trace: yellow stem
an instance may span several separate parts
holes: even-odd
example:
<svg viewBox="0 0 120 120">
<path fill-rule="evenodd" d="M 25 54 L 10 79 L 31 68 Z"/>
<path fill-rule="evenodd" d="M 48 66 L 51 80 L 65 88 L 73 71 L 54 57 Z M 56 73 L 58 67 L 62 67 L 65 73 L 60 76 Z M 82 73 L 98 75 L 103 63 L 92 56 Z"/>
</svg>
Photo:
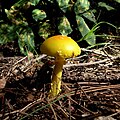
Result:
<svg viewBox="0 0 120 120">
<path fill-rule="evenodd" d="M 60 61 L 55 61 L 55 66 L 53 72 L 52 80 L 50 94 L 53 98 L 54 97 L 59 94 L 59 93 L 61 90 L 61 83 L 62 71 L 64 63 L 64 60 L 58 60 Z"/>
</svg>

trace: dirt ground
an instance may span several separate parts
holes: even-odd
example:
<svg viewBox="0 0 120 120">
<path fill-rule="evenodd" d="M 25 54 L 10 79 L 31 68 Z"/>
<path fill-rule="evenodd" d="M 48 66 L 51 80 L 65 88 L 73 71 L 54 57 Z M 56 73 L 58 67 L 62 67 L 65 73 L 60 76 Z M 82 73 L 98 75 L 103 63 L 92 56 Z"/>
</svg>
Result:
<svg viewBox="0 0 120 120">
<path fill-rule="evenodd" d="M 120 45 L 108 45 L 102 48 L 89 50 L 85 49 L 82 49 L 82 54 L 75 58 L 71 59 L 67 59 L 67 62 L 63 69 L 62 82 L 62 90 L 60 94 L 55 98 L 48 99 L 48 95 L 50 88 L 51 77 L 53 68 L 53 64 L 54 59 L 49 57 L 45 55 L 35 56 L 30 58 L 26 57 L 19 56 L 13 57 L 5 57 L 1 56 L 0 59 L 0 119 L 3 120 L 119 120 L 120 118 Z"/>
</svg>

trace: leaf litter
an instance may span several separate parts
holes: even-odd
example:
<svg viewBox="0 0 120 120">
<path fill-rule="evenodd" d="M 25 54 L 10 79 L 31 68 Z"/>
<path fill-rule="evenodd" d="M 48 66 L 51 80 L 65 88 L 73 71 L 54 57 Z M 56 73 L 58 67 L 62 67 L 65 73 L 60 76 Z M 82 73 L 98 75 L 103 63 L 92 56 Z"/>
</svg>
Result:
<svg viewBox="0 0 120 120">
<path fill-rule="evenodd" d="M 63 67 L 62 86 L 62 90 L 60 94 L 55 98 L 48 99 L 48 97 L 50 86 L 53 67 L 53 63 L 54 59 L 49 57 L 45 55 L 41 55 L 38 57 L 33 57 L 29 59 L 26 57 L 0 57 L 0 72 L 1 70 L 0 77 L 0 118 L 4 120 L 22 120 L 26 119 L 31 120 L 38 120 L 42 119 L 47 120 L 74 120 L 78 119 L 85 120 L 114 120 L 120 119 L 120 55 L 120 51 L 119 47 L 113 46 L 107 46 L 106 48 L 95 50 L 90 50 L 82 49 L 83 55 L 77 57 L 72 59 L 67 59 L 67 64 Z M 111 54 L 109 50 L 110 48 L 115 51 L 117 51 L 116 55 Z"/>
</svg>

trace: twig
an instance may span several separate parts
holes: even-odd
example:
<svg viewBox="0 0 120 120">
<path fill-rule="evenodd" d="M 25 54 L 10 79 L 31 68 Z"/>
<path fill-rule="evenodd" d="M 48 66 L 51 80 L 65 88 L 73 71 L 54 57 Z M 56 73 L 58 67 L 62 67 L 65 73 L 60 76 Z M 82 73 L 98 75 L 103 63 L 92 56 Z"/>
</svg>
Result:
<svg viewBox="0 0 120 120">
<path fill-rule="evenodd" d="M 117 102 L 113 101 L 113 103 L 120 107 L 120 104 Z"/>
<path fill-rule="evenodd" d="M 96 55 L 101 55 L 106 57 L 107 55 L 103 53 L 98 52 L 94 50 L 90 50 L 88 49 L 82 48 L 82 51 L 93 53 L 98 54 Z"/>
<path fill-rule="evenodd" d="M 71 102 L 69 98 L 68 99 L 69 111 L 69 120 L 71 120 Z"/>
<path fill-rule="evenodd" d="M 118 58 L 119 58 L 119 56 L 117 57 L 113 57 L 110 59 L 109 58 L 102 60 L 94 62 L 87 63 L 83 63 L 73 64 L 67 64 L 62 67 L 64 68 L 71 67 L 75 67 L 78 66 L 76 67 L 81 66 L 88 66 L 102 63 L 106 62 L 111 60 L 111 59 L 114 60 Z"/>
<path fill-rule="evenodd" d="M 37 99 L 37 100 L 30 103 L 24 107 L 22 109 L 13 111 L 9 113 L 6 113 L 5 116 L 10 114 L 19 113 L 24 113 L 32 107 L 37 104 L 41 102 L 44 98 L 42 99 L 41 98 Z M 1 113 L 0 116 L 1 118 Z"/>
<path fill-rule="evenodd" d="M 116 84 L 118 85 L 113 85 L 105 86 L 95 87 L 84 89 L 84 90 L 86 93 L 98 91 L 109 89 L 114 88 L 120 88 L 120 84 Z M 76 93 L 76 94 L 80 94 L 82 91 L 81 90 Z"/>
<path fill-rule="evenodd" d="M 35 59 L 34 58 L 34 62 L 40 60 L 48 55 L 44 54 L 43 54 L 41 55 Z"/>
<path fill-rule="evenodd" d="M 38 57 L 39 58 L 29 60 L 26 64 L 26 65 L 23 66 L 25 67 L 21 67 L 23 72 L 25 68 L 26 68 L 33 62 L 39 61 L 41 59 L 47 56 L 48 55 L 43 54 Z"/>
<path fill-rule="evenodd" d="M 24 113 L 32 107 L 37 104 L 41 102 L 44 98 L 41 99 L 41 97 L 35 101 L 32 102 L 27 105 L 23 108 L 19 110 L 20 113 Z"/>
<path fill-rule="evenodd" d="M 41 102 L 44 98 L 43 99 L 39 98 L 41 99 L 36 99 L 38 100 L 31 102 L 33 103 L 30 103 L 24 107 L 22 109 L 13 111 L 9 113 L 7 113 L 3 116 L 8 116 L 5 118 L 6 120 L 9 119 L 9 116 L 6 115 L 9 115 L 17 113 L 25 114 L 25 112 L 35 105 Z M 0 118 L 2 115 L 3 114 L 0 114 Z"/>
<path fill-rule="evenodd" d="M 74 100 L 69 96 L 67 96 L 68 98 L 76 104 L 80 106 L 81 108 L 90 113 L 94 115 L 95 114 L 97 114 L 93 112 L 81 105 L 80 105 Z M 84 113 L 84 112 L 83 111 L 83 113 Z"/>
<path fill-rule="evenodd" d="M 85 53 L 84 55 L 81 55 L 76 57 L 70 58 L 65 59 L 67 60 L 76 60 L 77 58 L 77 60 L 87 56 Z"/>
<path fill-rule="evenodd" d="M 27 58 L 27 56 L 24 57 L 16 62 L 13 66 L 14 66 L 21 62 Z"/>
<path fill-rule="evenodd" d="M 48 99 L 49 106 L 50 104 L 51 109 L 53 112 L 55 119 L 56 120 L 58 120 L 55 112 L 53 107 L 52 106 L 52 105 L 49 101 Z"/>
<path fill-rule="evenodd" d="M 118 114 L 120 114 L 120 110 L 116 110 L 117 112 L 112 114 L 106 117 L 112 117 Z"/>
<path fill-rule="evenodd" d="M 74 92 L 73 90 L 72 92 L 69 96 L 69 93 L 68 95 L 66 94 L 68 98 L 76 104 L 80 106 L 81 108 L 90 113 L 95 114 L 95 113 L 89 110 L 83 106 L 78 104 L 77 102 L 70 97 L 71 95 L 76 93 L 76 91 Z M 84 113 L 83 110 L 82 112 Z"/>
<path fill-rule="evenodd" d="M 69 117 L 67 113 L 62 109 L 62 107 L 54 103 L 55 106 L 59 108 L 59 110 L 61 110 L 64 116 L 67 118 Z"/>
<path fill-rule="evenodd" d="M 86 93 L 82 87 L 81 86 L 81 90 L 89 101 L 92 102 L 93 102 Z"/>
<path fill-rule="evenodd" d="M 102 82 L 77 82 L 77 84 L 90 86 L 91 85 L 108 85 L 108 83 Z"/>
</svg>

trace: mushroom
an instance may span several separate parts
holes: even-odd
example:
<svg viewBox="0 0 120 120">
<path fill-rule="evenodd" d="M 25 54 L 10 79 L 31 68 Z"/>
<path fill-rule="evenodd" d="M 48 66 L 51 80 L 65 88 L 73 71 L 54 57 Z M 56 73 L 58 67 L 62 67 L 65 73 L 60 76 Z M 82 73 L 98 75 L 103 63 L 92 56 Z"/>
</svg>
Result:
<svg viewBox="0 0 120 120">
<path fill-rule="evenodd" d="M 40 49 L 43 54 L 47 54 L 49 56 L 55 57 L 55 64 L 52 77 L 52 81 L 51 85 L 50 96 L 54 97 L 58 95 L 60 93 L 61 89 L 61 82 L 62 70 L 63 66 L 66 62 L 65 59 L 68 58 L 74 57 L 78 55 L 80 55 L 81 51 L 80 47 L 79 46 L 74 40 L 69 37 L 62 35 L 57 35 L 52 37 L 51 37 L 44 41 L 41 46 Z"/>
</svg>

